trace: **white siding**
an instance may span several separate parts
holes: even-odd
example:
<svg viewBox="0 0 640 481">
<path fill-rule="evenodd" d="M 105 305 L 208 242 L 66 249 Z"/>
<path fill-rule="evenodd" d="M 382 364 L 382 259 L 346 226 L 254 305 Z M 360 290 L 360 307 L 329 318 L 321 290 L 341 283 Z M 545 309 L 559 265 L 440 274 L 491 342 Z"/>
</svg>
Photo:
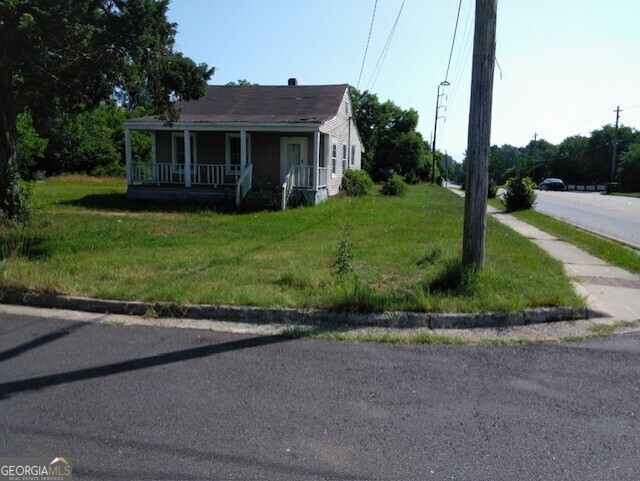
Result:
<svg viewBox="0 0 640 481">
<path fill-rule="evenodd" d="M 325 122 L 320 128 L 320 132 L 329 135 L 330 142 L 335 141 L 337 145 L 338 156 L 335 176 L 331 174 L 331 156 L 329 153 L 328 191 L 329 195 L 334 195 L 338 193 L 342 178 L 343 171 L 342 154 L 342 145 L 346 143 L 348 152 L 348 168 L 359 170 L 361 167 L 361 161 L 362 145 L 355 123 L 351 101 L 348 88 L 346 89 L 339 109 L 336 116 L 332 119 Z M 351 149 L 350 144 L 355 146 L 355 156 L 354 163 L 351 164 L 350 157 Z"/>
</svg>

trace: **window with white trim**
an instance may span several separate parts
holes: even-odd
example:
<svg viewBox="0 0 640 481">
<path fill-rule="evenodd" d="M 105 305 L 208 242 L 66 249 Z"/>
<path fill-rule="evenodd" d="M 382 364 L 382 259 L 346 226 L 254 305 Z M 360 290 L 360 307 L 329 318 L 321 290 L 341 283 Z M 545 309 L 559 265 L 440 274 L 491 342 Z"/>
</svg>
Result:
<svg viewBox="0 0 640 481">
<path fill-rule="evenodd" d="M 343 143 L 342 154 L 342 168 L 343 172 L 347 170 L 348 167 L 347 162 L 347 144 Z"/>
<path fill-rule="evenodd" d="M 184 133 L 180 132 L 174 132 L 172 135 L 172 168 L 173 172 L 184 172 L 185 160 L 185 152 Z M 197 163 L 197 154 L 196 135 L 193 131 L 190 135 L 190 162 L 192 166 Z"/>
<path fill-rule="evenodd" d="M 240 174 L 241 170 L 241 152 L 240 133 L 227 133 L 225 136 L 225 170 L 227 174 Z M 250 134 L 246 134 L 247 150 L 247 164 L 251 163 L 251 147 Z"/>
<path fill-rule="evenodd" d="M 336 140 L 332 140 L 331 153 L 331 171 L 332 175 L 335 175 L 337 170 L 337 144 Z"/>
<path fill-rule="evenodd" d="M 352 144 L 351 147 L 351 165 L 354 166 L 355 164 L 355 145 Z"/>
</svg>

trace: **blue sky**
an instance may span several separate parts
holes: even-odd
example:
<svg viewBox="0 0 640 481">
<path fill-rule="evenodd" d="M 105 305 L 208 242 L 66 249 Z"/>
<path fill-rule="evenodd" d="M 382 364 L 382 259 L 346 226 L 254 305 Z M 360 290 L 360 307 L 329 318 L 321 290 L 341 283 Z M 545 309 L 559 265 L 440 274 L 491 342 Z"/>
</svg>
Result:
<svg viewBox="0 0 640 481">
<path fill-rule="evenodd" d="M 622 124 L 640 129 L 640 0 L 498 0 L 497 57 L 501 70 L 495 69 L 492 144 L 526 145 L 535 135 L 557 144 L 569 135 L 584 134 L 615 121 L 614 109 L 620 104 Z M 217 69 L 210 83 L 220 85 L 243 78 L 264 85 L 286 84 L 288 78 L 295 77 L 303 84 L 357 83 L 361 67 L 375 0 L 172 0 L 168 19 L 178 24 L 177 49 L 198 62 L 205 62 Z M 433 131 L 437 86 L 445 77 L 459 0 L 406 0 L 393 38 L 379 70 L 375 70 L 403 0 L 378 0 L 370 43 L 360 85 L 361 90 L 370 89 L 383 101 L 389 99 L 404 108 L 415 108 L 420 114 L 419 129 L 427 140 Z M 457 36 L 448 77 L 451 86 L 445 90 L 446 121 L 439 120 L 437 146 L 460 161 L 466 148 L 473 28 L 474 0 L 462 0 Z"/>
</svg>

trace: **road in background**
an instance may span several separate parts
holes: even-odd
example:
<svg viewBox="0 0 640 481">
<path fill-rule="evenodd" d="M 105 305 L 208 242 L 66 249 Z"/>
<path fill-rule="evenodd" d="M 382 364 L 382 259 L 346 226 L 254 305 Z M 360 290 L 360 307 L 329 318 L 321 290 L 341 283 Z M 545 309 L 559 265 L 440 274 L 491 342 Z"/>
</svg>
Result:
<svg viewBox="0 0 640 481">
<path fill-rule="evenodd" d="M 534 210 L 567 222 L 573 225 L 622 241 L 640 249 L 640 198 L 634 198 L 621 196 L 603 195 L 599 193 L 589 193 L 545 191 L 537 191 L 537 203 Z"/>
<path fill-rule="evenodd" d="M 181 329 L 91 324 L 4 314 L 0 322 L 0 455 L 64 457 L 74 468 L 74 480 L 150 479 L 409 480 L 473 479 L 478 480 L 607 480 L 636 479 L 640 469 L 640 436 L 638 367 L 640 363 L 640 333 L 587 342 L 509 346 L 464 346 L 398 345 L 310 340 Z"/>
</svg>

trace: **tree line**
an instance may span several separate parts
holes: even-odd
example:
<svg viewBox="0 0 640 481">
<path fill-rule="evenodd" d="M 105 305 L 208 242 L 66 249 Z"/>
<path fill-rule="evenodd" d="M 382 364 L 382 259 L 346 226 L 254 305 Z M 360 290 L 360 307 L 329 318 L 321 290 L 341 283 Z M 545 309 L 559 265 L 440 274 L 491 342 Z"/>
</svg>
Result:
<svg viewBox="0 0 640 481">
<path fill-rule="evenodd" d="M 362 160 L 362 168 L 377 182 L 387 179 L 393 173 L 400 175 L 409 183 L 431 180 L 434 173 L 437 181 L 442 175 L 438 163 L 444 156 L 437 151 L 435 160 L 435 170 L 432 165 L 431 146 L 417 130 L 419 116 L 415 109 L 403 109 L 390 100 L 381 103 L 376 94 L 368 91 L 361 92 L 354 87 L 350 87 L 356 126 L 360 134 L 365 150 Z"/>
<path fill-rule="evenodd" d="M 626 126 L 619 127 L 618 136 L 616 168 L 612 179 L 612 162 L 614 146 L 615 127 L 609 124 L 591 132 L 588 137 L 578 135 L 568 137 L 556 145 L 543 139 L 533 140 L 523 147 L 516 147 L 508 144 L 491 147 L 489 169 L 490 178 L 503 185 L 509 178 L 516 176 L 527 176 L 537 183 L 545 178 L 554 177 L 561 178 L 567 184 L 603 184 L 613 181 L 618 182 L 620 189 L 628 191 L 640 191 L 640 131 Z M 465 158 L 456 175 L 456 180 L 463 181 Z"/>
</svg>

